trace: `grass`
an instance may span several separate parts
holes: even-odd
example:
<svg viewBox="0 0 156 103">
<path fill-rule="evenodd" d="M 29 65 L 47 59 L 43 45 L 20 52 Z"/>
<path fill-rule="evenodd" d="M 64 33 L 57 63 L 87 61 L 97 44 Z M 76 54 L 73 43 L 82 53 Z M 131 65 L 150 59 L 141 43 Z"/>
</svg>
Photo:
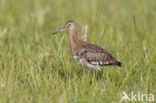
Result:
<svg viewBox="0 0 156 103">
<path fill-rule="evenodd" d="M 117 0 L 119 1 L 111 0 L 67 0 L 1 0 L 0 3 L 0 99 L 1 103 L 46 103 L 50 102 L 57 103 L 120 103 L 128 103 L 128 101 L 121 101 L 122 93 L 124 91 L 131 95 L 131 91 L 145 93 L 153 93 L 156 97 L 156 68 L 154 63 L 156 52 L 155 53 L 156 47 L 156 4 L 155 0 Z M 96 78 L 96 74 L 91 75 L 85 68 L 82 68 L 74 62 L 71 57 L 67 31 L 54 36 L 50 34 L 64 25 L 69 20 L 73 20 L 77 22 L 79 26 L 79 37 L 81 37 L 81 25 L 88 24 L 88 36 L 87 41 L 98 45 L 104 48 L 116 57 L 122 62 L 122 68 L 114 67 L 105 67 L 101 70 L 99 79 Z"/>
</svg>

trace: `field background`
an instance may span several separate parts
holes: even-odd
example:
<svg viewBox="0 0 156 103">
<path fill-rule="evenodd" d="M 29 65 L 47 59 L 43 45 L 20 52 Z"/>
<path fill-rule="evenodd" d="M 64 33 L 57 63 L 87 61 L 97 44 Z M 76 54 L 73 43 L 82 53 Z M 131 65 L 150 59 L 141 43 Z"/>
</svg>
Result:
<svg viewBox="0 0 156 103">
<path fill-rule="evenodd" d="M 155 94 L 155 100 L 156 98 L 156 0 L 80 0 L 5 0 L 0 0 L 0 103 L 46 103 L 50 102 L 55 103 L 127 103 L 128 101 L 122 102 L 121 99 L 123 90 L 130 95 L 131 91 L 143 93 L 150 93 Z M 94 43 L 104 48 L 112 54 L 119 60 L 122 62 L 122 68 L 116 67 L 104 67 L 100 72 L 98 80 L 96 74 L 89 74 L 85 68 L 82 68 L 74 62 L 71 57 L 67 31 L 54 36 L 50 34 L 63 26 L 69 20 L 75 20 L 79 26 L 79 31 L 78 35 L 80 39 L 82 35 L 81 28 L 82 25 L 88 25 L 88 33 L 87 42 Z"/>
</svg>

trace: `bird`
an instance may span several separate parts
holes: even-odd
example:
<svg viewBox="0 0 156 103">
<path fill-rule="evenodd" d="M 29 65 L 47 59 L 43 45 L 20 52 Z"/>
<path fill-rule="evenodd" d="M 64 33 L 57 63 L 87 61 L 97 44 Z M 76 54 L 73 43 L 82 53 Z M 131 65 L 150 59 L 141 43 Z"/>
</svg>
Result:
<svg viewBox="0 0 156 103">
<path fill-rule="evenodd" d="M 67 31 L 68 31 L 68 36 L 71 52 L 73 58 L 79 65 L 88 69 L 89 70 L 101 70 L 102 67 L 107 66 L 117 66 L 121 67 L 121 62 L 119 61 L 104 49 L 101 47 L 95 44 L 91 44 L 85 41 L 83 41 L 79 39 L 78 40 L 77 34 L 78 30 L 78 26 L 75 21 L 71 20 L 72 21 L 68 21 L 64 26 L 64 27 L 55 32 L 51 33 L 54 35 L 60 32 Z"/>
</svg>

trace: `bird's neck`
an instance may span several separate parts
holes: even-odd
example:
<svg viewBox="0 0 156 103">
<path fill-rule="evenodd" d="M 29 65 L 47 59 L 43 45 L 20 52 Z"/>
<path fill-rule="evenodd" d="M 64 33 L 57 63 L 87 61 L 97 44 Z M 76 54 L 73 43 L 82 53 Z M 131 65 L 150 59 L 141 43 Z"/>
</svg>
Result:
<svg viewBox="0 0 156 103">
<path fill-rule="evenodd" d="M 76 29 L 73 29 L 69 30 L 69 40 L 70 46 L 73 51 L 75 49 L 79 46 L 80 42 L 80 41 L 77 36 L 77 30 Z"/>
</svg>

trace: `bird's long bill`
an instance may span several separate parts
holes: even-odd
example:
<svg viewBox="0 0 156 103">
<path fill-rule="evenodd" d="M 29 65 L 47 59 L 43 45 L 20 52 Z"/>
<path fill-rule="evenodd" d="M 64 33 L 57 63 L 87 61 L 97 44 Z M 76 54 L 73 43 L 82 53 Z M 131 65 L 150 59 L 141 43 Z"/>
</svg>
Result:
<svg viewBox="0 0 156 103">
<path fill-rule="evenodd" d="M 64 27 L 62 28 L 57 31 L 52 33 L 53 35 L 57 33 L 65 31 L 67 29 Z"/>
</svg>

